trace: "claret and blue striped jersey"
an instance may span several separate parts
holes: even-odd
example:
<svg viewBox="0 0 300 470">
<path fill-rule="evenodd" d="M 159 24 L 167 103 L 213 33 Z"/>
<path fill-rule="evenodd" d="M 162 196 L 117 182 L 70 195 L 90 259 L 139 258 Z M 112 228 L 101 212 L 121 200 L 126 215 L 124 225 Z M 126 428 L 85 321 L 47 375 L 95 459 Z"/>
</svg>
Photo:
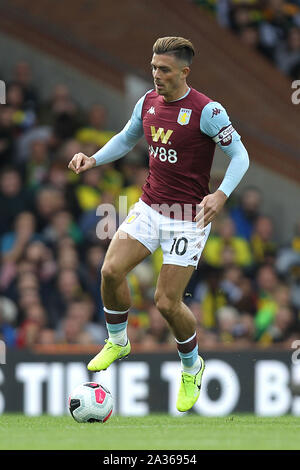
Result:
<svg viewBox="0 0 300 470">
<path fill-rule="evenodd" d="M 130 151 L 144 134 L 148 143 L 149 153 L 149 173 L 143 188 L 142 200 L 149 205 L 156 204 L 199 204 L 205 195 L 209 194 L 209 184 L 210 174 L 216 143 L 229 156 L 231 160 L 219 189 L 228 196 L 238 184 L 249 165 L 248 155 L 239 135 L 233 127 L 226 111 L 220 103 L 213 101 L 208 97 L 190 87 L 186 94 L 181 98 L 175 101 L 167 102 L 153 90 L 146 93 L 137 103 L 130 119 L 122 131 L 111 139 L 102 149 L 93 156 L 98 164 L 103 164 L 118 159 Z"/>
</svg>

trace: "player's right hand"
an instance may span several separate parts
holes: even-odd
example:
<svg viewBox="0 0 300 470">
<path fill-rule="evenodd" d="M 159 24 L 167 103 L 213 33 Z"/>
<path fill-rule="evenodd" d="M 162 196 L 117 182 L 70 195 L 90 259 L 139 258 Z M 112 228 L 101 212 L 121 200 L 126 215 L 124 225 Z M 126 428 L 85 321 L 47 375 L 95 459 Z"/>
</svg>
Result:
<svg viewBox="0 0 300 470">
<path fill-rule="evenodd" d="M 85 154 L 81 153 L 76 153 L 68 165 L 68 168 L 72 170 L 77 174 L 81 173 L 96 166 L 96 162 L 95 158 L 86 156 Z"/>
</svg>

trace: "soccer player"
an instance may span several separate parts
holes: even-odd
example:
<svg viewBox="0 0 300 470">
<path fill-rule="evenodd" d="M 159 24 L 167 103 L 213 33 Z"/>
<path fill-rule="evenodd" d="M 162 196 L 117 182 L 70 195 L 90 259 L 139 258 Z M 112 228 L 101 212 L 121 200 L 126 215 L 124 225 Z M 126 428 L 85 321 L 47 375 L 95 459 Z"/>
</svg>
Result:
<svg viewBox="0 0 300 470">
<path fill-rule="evenodd" d="M 68 167 L 78 174 L 95 166 L 111 162 L 127 154 L 144 134 L 149 145 L 149 173 L 143 188 L 142 196 L 114 236 L 108 249 L 102 269 L 101 291 L 109 337 L 101 351 L 87 364 L 90 371 L 104 370 L 114 361 L 128 355 L 131 349 L 126 328 L 131 301 L 126 276 L 132 269 L 160 246 L 163 252 L 163 263 L 157 283 L 155 295 L 155 305 L 168 323 L 175 338 L 182 367 L 181 380 L 176 409 L 183 412 L 189 410 L 199 398 L 202 376 L 205 366 L 203 358 L 198 354 L 195 317 L 183 301 L 184 291 L 198 262 L 210 231 L 211 222 L 224 206 L 226 200 L 238 184 L 249 166 L 248 154 L 222 105 L 187 85 L 187 79 L 194 54 L 194 47 L 189 40 L 179 37 L 162 37 L 154 43 L 151 65 L 155 88 L 147 92 L 136 104 L 130 119 L 122 131 L 91 157 L 79 153 L 74 155 Z M 210 171 L 216 143 L 231 159 L 221 184 L 215 192 L 210 195 L 209 188 Z"/>
</svg>

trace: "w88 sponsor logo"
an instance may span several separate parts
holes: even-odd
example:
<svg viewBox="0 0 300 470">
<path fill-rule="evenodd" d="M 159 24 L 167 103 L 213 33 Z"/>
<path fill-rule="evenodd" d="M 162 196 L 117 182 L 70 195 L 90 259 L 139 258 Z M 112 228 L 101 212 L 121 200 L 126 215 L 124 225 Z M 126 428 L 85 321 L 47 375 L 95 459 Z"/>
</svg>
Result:
<svg viewBox="0 0 300 470">
<path fill-rule="evenodd" d="M 170 163 L 176 163 L 177 161 L 177 152 L 173 149 L 167 149 L 163 147 L 155 147 L 154 149 L 153 145 L 149 146 L 149 154 L 154 158 L 159 158 L 159 160 L 163 162 L 167 161 Z"/>
</svg>

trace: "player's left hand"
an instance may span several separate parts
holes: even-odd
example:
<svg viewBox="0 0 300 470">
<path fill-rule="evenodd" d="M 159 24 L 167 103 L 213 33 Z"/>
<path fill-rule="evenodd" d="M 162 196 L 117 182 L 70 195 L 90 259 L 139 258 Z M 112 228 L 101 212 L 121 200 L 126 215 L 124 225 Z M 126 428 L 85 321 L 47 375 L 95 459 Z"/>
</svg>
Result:
<svg viewBox="0 0 300 470">
<path fill-rule="evenodd" d="M 224 205 L 228 197 L 222 191 L 218 190 L 217 191 L 204 197 L 200 204 L 198 206 L 200 210 L 199 211 L 194 219 L 197 223 L 197 228 L 203 228 L 207 226 L 216 216 L 220 212 Z"/>
</svg>

